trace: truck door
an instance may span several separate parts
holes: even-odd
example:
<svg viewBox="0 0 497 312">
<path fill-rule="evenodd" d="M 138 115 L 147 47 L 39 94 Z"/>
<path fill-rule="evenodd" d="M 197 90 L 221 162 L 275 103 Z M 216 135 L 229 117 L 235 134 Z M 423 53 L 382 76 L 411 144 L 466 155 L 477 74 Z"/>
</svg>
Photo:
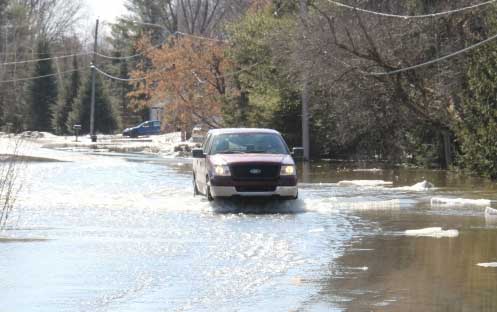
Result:
<svg viewBox="0 0 497 312">
<path fill-rule="evenodd" d="M 202 147 L 203 151 L 206 156 L 205 158 L 201 158 L 194 160 L 197 162 L 195 168 L 197 168 L 196 174 L 196 178 L 198 182 L 200 190 L 205 194 L 206 190 L 206 177 L 208 173 L 207 170 L 207 160 L 208 154 L 212 140 L 212 135 L 208 135 Z"/>
</svg>

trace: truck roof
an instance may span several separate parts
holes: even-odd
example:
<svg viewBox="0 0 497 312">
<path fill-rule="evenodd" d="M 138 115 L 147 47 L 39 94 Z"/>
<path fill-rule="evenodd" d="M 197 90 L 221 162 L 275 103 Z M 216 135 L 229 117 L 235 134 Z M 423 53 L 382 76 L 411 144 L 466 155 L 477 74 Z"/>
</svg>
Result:
<svg viewBox="0 0 497 312">
<path fill-rule="evenodd" d="M 220 129 L 213 129 L 209 130 L 209 134 L 217 135 L 220 134 L 245 133 L 261 133 L 276 134 L 280 135 L 281 134 L 277 131 L 272 129 L 258 128 L 222 128 Z"/>
</svg>

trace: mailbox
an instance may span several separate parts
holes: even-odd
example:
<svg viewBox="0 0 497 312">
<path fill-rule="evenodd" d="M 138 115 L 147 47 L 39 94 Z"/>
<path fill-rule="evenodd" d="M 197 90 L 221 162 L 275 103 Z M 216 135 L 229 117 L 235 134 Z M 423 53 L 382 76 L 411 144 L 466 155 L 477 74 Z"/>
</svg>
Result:
<svg viewBox="0 0 497 312">
<path fill-rule="evenodd" d="M 76 125 L 73 125 L 73 129 L 75 134 L 76 140 L 77 143 L 78 141 L 78 135 L 80 131 L 82 128 L 82 126 L 78 124 L 74 124 Z"/>
</svg>

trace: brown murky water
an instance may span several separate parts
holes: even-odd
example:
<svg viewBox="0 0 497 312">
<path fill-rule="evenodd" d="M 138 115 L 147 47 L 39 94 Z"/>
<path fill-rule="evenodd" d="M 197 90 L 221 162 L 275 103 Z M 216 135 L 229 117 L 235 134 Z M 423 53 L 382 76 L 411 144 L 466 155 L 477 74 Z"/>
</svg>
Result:
<svg viewBox="0 0 497 312">
<path fill-rule="evenodd" d="M 381 169 L 381 164 L 349 164 L 313 163 L 306 168 L 301 167 L 301 199 L 293 202 L 241 201 L 222 201 L 211 204 L 202 198 L 192 196 L 190 160 L 170 159 L 153 156 L 117 154 L 101 155 L 80 153 L 73 163 L 28 164 L 30 186 L 24 189 L 8 230 L 0 234 L 0 311 L 346 311 L 497 311 L 497 268 L 491 266 L 497 262 L 497 217 L 485 215 L 486 206 L 497 208 L 497 185 L 487 180 L 441 171 L 397 169 Z M 434 227 L 442 228 L 409 236 L 407 231 Z M 434 187 L 426 188 L 422 181 L 429 181 Z"/>
<path fill-rule="evenodd" d="M 348 311 L 497 311 L 497 268 L 478 266 L 483 263 L 497 266 L 497 216 L 484 215 L 486 206 L 494 206 L 497 195 L 496 184 L 484 179 L 443 171 L 397 169 L 377 171 L 361 170 L 357 164 L 353 164 L 354 169 L 324 163 L 312 165 L 307 178 L 310 182 L 326 181 L 337 182 L 341 180 L 374 179 L 393 181 L 393 186 L 409 185 L 426 179 L 436 185 L 435 189 L 399 197 L 408 197 L 413 200 L 399 209 L 361 209 L 351 214 L 361 219 L 363 234 L 348 243 L 342 256 L 329 263 L 329 274 L 321 279 L 322 288 L 316 300 L 338 303 L 339 308 Z M 405 236 L 405 230 L 423 228 L 439 227 L 458 230 L 458 237 L 441 237 Z M 488 205 L 476 204 L 457 199 L 491 199 Z M 454 199 L 450 204 L 439 204 L 430 202 L 435 197 Z M 386 195 L 379 188 L 375 194 L 381 198 Z"/>
</svg>

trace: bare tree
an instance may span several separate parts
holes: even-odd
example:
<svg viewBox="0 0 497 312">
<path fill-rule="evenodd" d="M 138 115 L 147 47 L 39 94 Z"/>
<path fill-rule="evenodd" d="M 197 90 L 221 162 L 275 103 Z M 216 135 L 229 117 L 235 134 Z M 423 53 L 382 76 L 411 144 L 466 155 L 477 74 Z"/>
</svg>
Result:
<svg viewBox="0 0 497 312">
<path fill-rule="evenodd" d="M 336 139 L 347 141 L 349 146 L 357 146 L 357 140 L 372 133 L 381 126 L 381 133 L 390 133 L 392 137 L 386 145 L 391 147 L 402 143 L 395 135 L 399 129 L 423 123 L 441 133 L 449 133 L 456 117 L 458 94 L 463 85 L 466 66 L 465 58 L 457 58 L 431 66 L 390 75 L 377 75 L 373 74 L 394 71 L 433 59 L 460 49 L 475 40 L 472 28 L 478 17 L 469 11 L 444 17 L 420 19 L 399 19 L 379 16 L 338 7 L 325 0 L 312 2 L 309 18 L 303 22 L 306 28 L 305 35 L 294 40 L 305 40 L 304 54 L 308 56 L 304 61 L 295 61 L 296 69 L 304 68 L 313 74 L 312 80 L 315 91 L 328 93 L 328 99 L 323 99 L 322 94 L 315 97 L 313 102 L 332 107 L 331 111 L 340 115 L 334 120 L 338 123 Z M 372 10 L 405 15 L 430 13 L 468 5 L 471 1 L 462 0 L 452 1 L 439 1 L 435 4 L 429 1 L 402 2 L 398 1 L 365 1 L 350 1 L 351 5 Z M 315 113 L 322 113 L 322 107 L 314 105 Z"/>
<path fill-rule="evenodd" d="M 158 24 L 164 26 L 171 35 L 179 31 L 191 34 L 212 35 L 219 33 L 221 25 L 225 22 L 241 16 L 250 6 L 252 1 L 248 0 L 128 0 L 126 6 L 131 15 L 138 18 L 142 22 L 153 24 Z M 154 34 L 153 38 L 159 38 L 163 31 L 152 26 L 141 26 Z"/>
</svg>

